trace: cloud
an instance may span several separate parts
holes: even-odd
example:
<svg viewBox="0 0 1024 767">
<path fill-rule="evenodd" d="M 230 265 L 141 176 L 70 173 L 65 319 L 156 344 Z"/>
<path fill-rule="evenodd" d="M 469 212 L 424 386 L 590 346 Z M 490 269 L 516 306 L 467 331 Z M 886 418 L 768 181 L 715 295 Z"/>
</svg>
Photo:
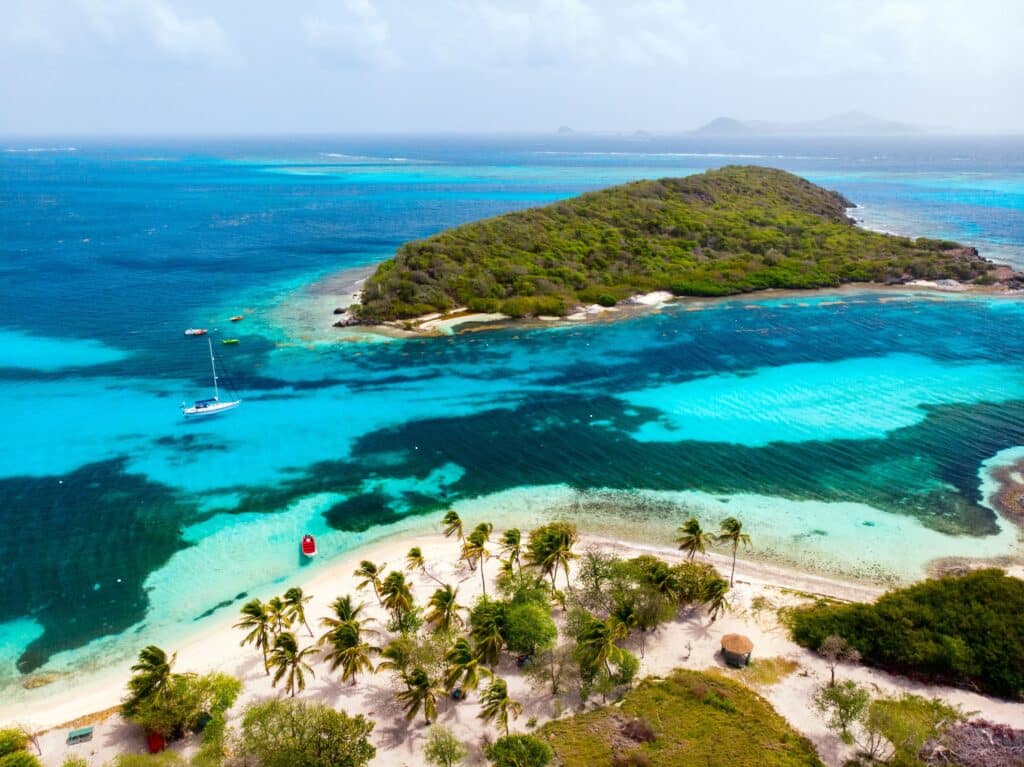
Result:
<svg viewBox="0 0 1024 767">
<path fill-rule="evenodd" d="M 306 42 L 320 53 L 322 58 L 330 64 L 346 67 L 375 67 L 390 68 L 399 65 L 399 58 L 391 47 L 391 31 L 388 23 L 369 0 L 345 0 L 338 7 L 319 15 L 309 15 L 302 17 L 300 22 Z"/>
<path fill-rule="evenodd" d="M 70 3 L 56 3 L 52 0 L 39 0 L 35 2 L 16 2 L 2 10 L 3 39 L 12 47 L 45 55 L 83 56 L 102 49 L 107 55 L 141 57 L 156 55 L 182 61 L 228 60 L 235 54 L 218 20 L 210 15 L 189 15 L 179 11 L 165 0 L 76 0 Z"/>
</svg>

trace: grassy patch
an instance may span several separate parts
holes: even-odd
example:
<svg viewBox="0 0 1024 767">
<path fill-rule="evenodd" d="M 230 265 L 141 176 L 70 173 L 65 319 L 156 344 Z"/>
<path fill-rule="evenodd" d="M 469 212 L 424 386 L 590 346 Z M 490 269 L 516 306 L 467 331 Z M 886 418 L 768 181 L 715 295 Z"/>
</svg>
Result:
<svg viewBox="0 0 1024 767">
<path fill-rule="evenodd" d="M 769 687 L 779 683 L 786 677 L 792 674 L 799 668 L 799 664 L 794 660 L 782 657 L 753 659 L 745 668 L 732 670 L 728 672 L 731 677 L 739 680 L 752 687 Z"/>
<path fill-rule="evenodd" d="M 740 684 L 722 676 L 678 670 L 664 680 L 645 680 L 626 696 L 619 707 L 606 707 L 545 725 L 538 734 L 550 743 L 556 754 L 556 763 L 565 767 L 602 767 L 616 763 L 628 764 L 628 756 L 637 755 L 633 763 L 662 767 L 820 767 L 820 762 L 811 744 L 788 726 L 763 698 Z M 652 732 L 653 738 L 635 738 L 636 730 Z"/>
</svg>

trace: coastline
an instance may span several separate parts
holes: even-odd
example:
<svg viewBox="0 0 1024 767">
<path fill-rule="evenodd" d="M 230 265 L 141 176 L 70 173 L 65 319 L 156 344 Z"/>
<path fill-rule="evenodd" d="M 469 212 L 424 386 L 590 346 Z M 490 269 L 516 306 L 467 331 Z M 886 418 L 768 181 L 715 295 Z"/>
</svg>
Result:
<svg viewBox="0 0 1024 767">
<path fill-rule="evenodd" d="M 736 585 L 731 594 L 732 611 L 711 624 L 704 615 L 682 615 L 647 638 L 640 676 L 661 676 L 678 667 L 724 671 L 715 651 L 723 634 L 740 631 L 753 638 L 758 658 L 782 657 L 804 670 L 783 679 L 769 689 L 757 688 L 795 728 L 813 741 L 827 764 L 839 764 L 846 751 L 813 711 L 809 701 L 827 673 L 820 658 L 790 642 L 775 611 L 818 597 L 854 601 L 876 598 L 883 590 L 828 577 L 811 576 L 781 567 L 739 559 L 736 568 Z M 329 614 L 329 601 L 348 592 L 366 603 L 371 616 L 381 617 L 372 596 L 356 592 L 353 570 L 363 558 L 401 569 L 408 546 L 419 545 L 428 555 L 428 574 L 410 575 L 418 602 L 422 603 L 437 585 L 430 576 L 459 585 L 460 603 L 469 604 L 481 591 L 477 575 L 457 565 L 458 542 L 437 532 L 437 515 L 432 516 L 428 530 L 411 530 L 348 552 L 306 579 L 281 586 L 300 585 L 312 599 L 307 608 L 311 625 L 317 626 L 320 617 Z M 142 731 L 122 719 L 116 711 L 129 674 L 127 662 L 98 681 L 95 688 L 0 708 L 0 720 L 22 723 L 46 731 L 41 737 L 46 767 L 59 765 L 67 748 L 62 742 L 69 724 L 87 721 L 97 728 L 92 760 L 99 764 L 119 752 L 143 750 Z M 317 656 L 314 665 L 315 673 L 301 697 L 369 716 L 379 722 L 373 738 L 379 752 L 371 764 L 379 767 L 415 764 L 428 730 L 417 721 L 409 724 L 391 703 L 394 688 L 385 674 L 362 677 L 355 686 L 342 685 Z M 234 611 L 201 635 L 163 649 L 177 653 L 176 668 L 201 673 L 216 669 L 242 678 L 246 687 L 230 718 L 235 720 L 249 703 L 280 695 L 264 674 L 257 650 L 239 647 L 241 632 L 233 627 Z M 924 685 L 864 667 L 846 669 L 846 675 L 890 693 L 904 691 L 938 695 L 996 721 L 1012 724 L 1024 722 L 1024 707 L 961 690 Z M 514 729 L 521 730 L 528 716 L 542 724 L 573 707 L 569 698 L 554 706 L 552 695 L 532 689 L 508 658 L 499 669 L 514 698 L 524 703 L 524 714 Z M 489 729 L 477 719 L 478 696 L 456 706 L 444 701 L 439 708 L 439 721 L 453 728 L 462 741 L 477 744 Z M 576 551 L 592 547 L 629 557 L 652 553 L 671 561 L 682 561 L 684 555 L 671 546 L 654 546 L 583 534 Z M 722 572 L 728 572 L 729 556 L 715 553 L 707 559 Z M 174 746 L 186 754 L 193 753 L 198 743 L 194 737 Z M 300 630 L 302 644 L 314 642 Z M 487 568 L 492 580 L 497 568 Z"/>
<path fill-rule="evenodd" d="M 944 281 L 914 280 L 898 284 L 862 282 L 851 282 L 835 287 L 804 289 L 771 289 L 716 297 L 676 296 L 662 290 L 637 294 L 611 307 L 592 305 L 575 307 L 568 315 L 515 318 L 503 314 L 472 312 L 464 307 L 386 323 L 362 325 L 353 322 L 347 312 L 357 302 L 361 286 L 378 265 L 341 270 L 307 284 L 287 297 L 276 311 L 279 326 L 302 341 L 348 341 L 437 337 L 500 329 L 520 329 L 596 324 L 630 318 L 672 307 L 681 307 L 685 311 L 701 311 L 725 304 L 750 304 L 744 308 L 755 309 L 766 301 L 792 301 L 797 304 L 832 297 L 842 300 L 851 300 L 861 296 L 883 294 L 883 300 L 945 300 L 987 298 L 1024 299 L 1024 292 L 1008 290 L 1003 284 L 977 285 Z M 302 318 L 299 323 L 286 321 L 285 317 Z"/>
<path fill-rule="evenodd" d="M 576 523 L 581 531 L 579 551 L 589 545 L 633 556 L 646 553 L 669 558 L 680 556 L 670 541 L 678 518 L 657 519 L 632 515 L 623 506 L 623 497 L 615 491 L 595 490 L 581 507 L 579 494 L 567 487 L 518 488 L 454 503 L 466 525 L 490 519 L 498 530 L 515 526 L 525 530 L 560 517 Z M 807 552 L 808 541 L 801 545 L 805 559 L 782 556 L 777 541 L 755 531 L 765 529 L 734 504 L 735 509 L 750 525 L 755 538 L 753 549 L 740 552 L 736 570 L 738 579 L 758 587 L 850 602 L 874 600 L 888 589 L 932 574 L 986 566 L 1002 566 L 1017 577 L 1024 576 L 1024 553 L 1019 545 L 1003 556 L 932 557 L 913 562 L 903 575 L 829 561 L 825 552 Z M 416 544 L 426 551 L 442 551 L 452 543 L 437 532 L 441 512 L 406 517 L 394 523 L 372 527 L 360 536 L 354 546 L 307 572 L 250 589 L 245 597 L 265 599 L 294 584 L 313 594 L 312 612 L 327 613 L 327 604 L 362 559 L 385 562 L 400 570 L 409 547 Z M 0 705 L 0 720 L 32 721 L 36 726 L 53 727 L 80 717 L 84 711 L 101 711 L 118 705 L 127 677 L 130 658 L 120 663 L 106 663 L 96 670 L 61 675 L 54 683 L 23 690 Z M 237 630 L 233 628 L 240 600 L 224 605 L 198 626 L 179 624 L 157 637 L 148 635 L 140 644 L 152 641 L 178 652 L 182 668 L 213 669 L 238 661 Z M 999 466 L 979 470 L 984 497 L 989 501 L 999 486 L 991 475 Z M 716 512 L 690 500 L 688 493 L 685 507 L 709 525 Z M 706 559 L 722 571 L 729 569 L 731 556 L 710 550 Z M 1004 516 L 1005 532 L 992 538 L 993 544 L 1008 535 L 1019 541 L 1020 529 Z M 660 494 L 647 492 L 638 501 L 656 504 L 664 501 Z M 785 520 L 785 508 L 767 511 Z M 750 498 L 755 506 L 764 506 L 765 498 Z M 616 508 L 622 516 L 607 511 Z"/>
</svg>

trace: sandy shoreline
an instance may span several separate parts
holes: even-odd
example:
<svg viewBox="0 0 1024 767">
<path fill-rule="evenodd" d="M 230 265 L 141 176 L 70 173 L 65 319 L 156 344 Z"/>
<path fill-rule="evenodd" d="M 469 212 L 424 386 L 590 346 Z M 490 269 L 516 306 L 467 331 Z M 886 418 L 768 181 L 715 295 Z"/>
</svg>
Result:
<svg viewBox="0 0 1024 767">
<path fill-rule="evenodd" d="M 801 602 L 811 594 L 846 600 L 871 600 L 883 592 L 880 588 L 798 572 L 758 562 L 738 560 L 730 613 L 712 624 L 702 615 L 682 616 L 648 638 L 640 676 L 664 674 L 677 667 L 722 669 L 716 651 L 722 634 L 740 631 L 754 640 L 756 658 L 783 657 L 795 661 L 801 670 L 769 689 L 759 689 L 791 724 L 815 743 L 827 763 L 836 764 L 848 751 L 825 727 L 808 702 L 827 672 L 819 658 L 789 641 L 775 614 L 775 608 Z M 361 559 L 388 563 L 389 568 L 400 569 L 410 545 L 419 545 L 427 555 L 429 574 L 459 587 L 460 604 L 470 604 L 480 592 L 479 576 L 456 565 L 458 543 L 437 533 L 418 530 L 390 537 L 347 553 L 307 579 L 293 579 L 280 588 L 299 584 L 313 598 L 306 611 L 315 630 L 333 598 L 350 592 L 366 603 L 371 617 L 382 616 L 371 594 L 357 592 L 353 571 Z M 361 678 L 356 686 L 341 685 L 318 658 L 313 665 L 316 673 L 301 698 L 322 701 L 352 713 L 364 713 L 378 722 L 373 739 L 379 751 L 373 766 L 422 765 L 418 751 L 427 732 L 418 719 L 409 725 L 394 704 L 392 681 L 386 673 Z M 55 728 L 43 736 L 44 764 L 58 766 L 66 752 L 63 724 L 119 704 L 129 672 L 127 663 L 89 688 L 0 709 L 0 721 L 20 722 L 38 729 Z M 164 649 L 178 652 L 177 669 L 201 672 L 218 669 L 242 678 L 246 688 L 232 715 L 254 701 L 282 694 L 270 686 L 256 650 L 238 647 L 242 632 L 233 628 L 236 610 L 203 634 Z M 1001 701 L 963 691 L 921 685 L 866 668 L 847 669 L 846 674 L 889 693 L 904 690 L 940 696 L 996 721 L 1024 727 L 1024 705 Z M 75 751 L 99 765 L 121 751 L 139 751 L 144 747 L 140 730 L 110 713 L 96 724 L 94 742 Z M 557 713 L 547 692 L 534 690 L 507 658 L 498 671 L 508 681 L 512 696 L 526 707 L 514 730 L 524 732 L 526 719 L 536 717 L 540 725 Z M 457 705 L 442 701 L 438 718 L 468 744 L 476 744 L 491 729 L 476 718 L 479 703 L 473 698 Z M 654 546 L 583 535 L 578 550 L 591 546 L 629 556 L 650 553 L 678 562 L 682 555 L 670 546 Z M 437 585 L 427 575 L 411 574 L 417 601 L 422 604 Z M 728 572 L 728 557 L 715 553 L 709 558 L 721 571 Z M 175 747 L 190 753 L 197 744 L 187 740 Z M 296 632 L 303 644 L 313 641 L 301 629 Z M 488 565 L 489 578 L 497 572 L 495 561 Z M 571 711 L 574 700 L 568 697 L 561 704 Z"/>
<path fill-rule="evenodd" d="M 727 303 L 733 304 L 749 302 L 748 309 L 756 309 L 761 302 L 793 300 L 798 306 L 804 300 L 835 296 L 838 300 L 847 300 L 870 294 L 888 294 L 887 300 L 943 300 L 988 297 L 1024 300 L 1024 293 L 1008 291 L 1001 285 L 946 284 L 942 281 L 915 280 L 904 284 L 849 283 L 836 287 L 809 289 L 772 289 L 720 297 L 675 296 L 661 290 L 636 295 L 611 307 L 594 305 L 579 307 L 565 316 L 515 319 L 499 313 L 470 312 L 463 307 L 404 320 L 374 325 L 335 326 L 340 316 L 357 302 L 363 283 L 377 266 L 363 266 L 334 273 L 311 283 L 289 297 L 283 304 L 288 310 L 278 312 L 281 318 L 289 319 L 287 330 L 302 340 L 365 340 L 369 338 L 420 338 L 511 327 L 518 329 L 608 322 L 657 311 L 669 307 L 683 307 L 685 311 L 698 311 Z"/>
</svg>

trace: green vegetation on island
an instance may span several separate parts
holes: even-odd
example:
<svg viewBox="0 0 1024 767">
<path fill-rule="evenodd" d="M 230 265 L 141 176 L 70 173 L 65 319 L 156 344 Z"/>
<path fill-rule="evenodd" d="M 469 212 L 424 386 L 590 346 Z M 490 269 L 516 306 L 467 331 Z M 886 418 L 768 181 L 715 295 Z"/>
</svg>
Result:
<svg viewBox="0 0 1024 767">
<path fill-rule="evenodd" d="M 717 765 L 760 767 L 813 767 L 821 764 L 812 745 L 790 727 L 762 697 L 742 685 L 719 675 L 677 670 L 664 680 L 646 679 L 625 696 L 621 703 L 546 724 L 539 733 L 554 748 L 559 764 L 565 767 L 589 767 L 593 765 L 647 765 L 651 767 L 675 767 Z"/>
<path fill-rule="evenodd" d="M 611 305 L 638 292 L 665 290 L 681 296 L 724 296 L 772 288 L 806 289 L 837 286 L 851 282 L 896 282 L 919 278 L 992 281 L 992 264 L 958 243 L 921 238 L 911 239 L 858 228 L 845 212 L 853 204 L 841 196 L 781 170 L 750 166 L 732 166 L 687 177 L 634 182 L 586 194 L 572 199 L 459 226 L 404 245 L 367 280 L 357 315 L 363 323 L 396 320 L 464 306 L 473 311 L 499 311 L 512 316 L 563 315 L 575 305 L 593 303 Z"/>
<path fill-rule="evenodd" d="M 992 568 L 963 575 L 932 579 L 885 594 L 872 604 L 833 604 L 825 602 L 794 611 L 790 617 L 794 640 L 803 646 L 818 649 L 830 636 L 840 637 L 857 650 L 863 662 L 903 674 L 912 675 L 1018 700 L 1024 696 L 1024 582 Z"/>
</svg>

